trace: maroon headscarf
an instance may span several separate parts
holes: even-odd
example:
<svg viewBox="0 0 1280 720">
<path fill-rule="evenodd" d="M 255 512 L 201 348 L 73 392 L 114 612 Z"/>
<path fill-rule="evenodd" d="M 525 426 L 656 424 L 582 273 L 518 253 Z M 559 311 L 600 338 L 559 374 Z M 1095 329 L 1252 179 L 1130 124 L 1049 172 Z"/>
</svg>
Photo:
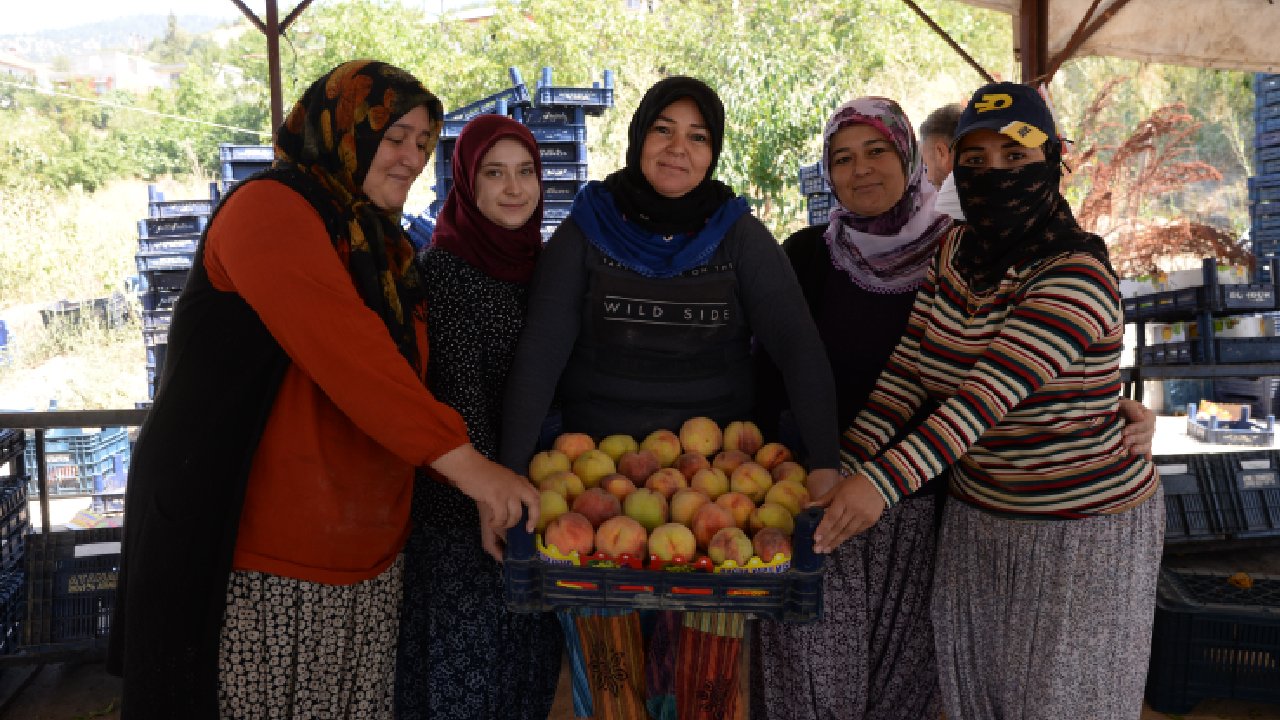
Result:
<svg viewBox="0 0 1280 720">
<path fill-rule="evenodd" d="M 489 276 L 501 281 L 516 283 L 528 283 L 542 245 L 540 227 L 543 215 L 543 202 L 540 196 L 535 212 L 522 227 L 511 231 L 486 218 L 476 205 L 475 192 L 476 173 L 485 154 L 501 139 L 511 137 L 524 145 L 532 156 L 537 174 L 541 179 L 541 164 L 536 142 L 525 126 L 505 116 L 487 114 L 477 116 L 466 125 L 457 139 L 453 155 L 453 184 L 437 219 L 432 239 L 432 246 L 443 248 Z"/>
</svg>

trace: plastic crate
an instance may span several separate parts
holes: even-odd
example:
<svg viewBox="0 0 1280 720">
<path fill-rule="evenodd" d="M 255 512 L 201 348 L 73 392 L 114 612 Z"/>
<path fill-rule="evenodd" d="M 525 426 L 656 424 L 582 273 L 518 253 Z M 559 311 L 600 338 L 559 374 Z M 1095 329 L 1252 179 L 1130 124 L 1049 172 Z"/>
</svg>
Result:
<svg viewBox="0 0 1280 720">
<path fill-rule="evenodd" d="M 1259 133 L 1255 133 L 1255 148 L 1271 147 L 1280 145 L 1280 131 L 1275 132 Z"/>
<path fill-rule="evenodd" d="M 45 460 L 50 492 L 54 494 L 89 494 L 108 477 L 116 475 L 124 477 L 130 451 L 127 429 L 123 427 L 103 428 L 53 428 L 45 433 Z M 26 449 L 26 472 L 33 477 L 37 476 L 36 450 L 34 441 Z M 32 493 L 38 492 L 36 488 L 30 488 Z"/>
<path fill-rule="evenodd" d="M 576 196 L 579 190 L 583 187 L 583 183 L 576 181 L 548 181 L 543 183 L 543 197 L 546 202 L 571 202 Z"/>
<path fill-rule="evenodd" d="M 0 467 L 13 459 L 22 455 L 25 447 L 25 433 L 21 430 L 0 428 Z"/>
<path fill-rule="evenodd" d="M 1226 527 L 1222 510 L 1226 499 L 1215 482 L 1209 454 L 1155 456 L 1154 460 L 1165 494 L 1166 516 L 1165 542 L 1174 543 L 1195 540 L 1217 540 L 1226 538 Z"/>
<path fill-rule="evenodd" d="M 527 127 L 537 143 L 575 143 L 585 145 L 586 141 L 586 127 L 581 125 L 577 126 L 565 125 L 528 125 Z"/>
<path fill-rule="evenodd" d="M 588 180 L 588 168 L 586 162 L 574 163 L 544 163 L 542 167 L 542 180 L 547 181 L 573 181 L 584 182 Z"/>
<path fill-rule="evenodd" d="M 555 564 L 539 558 L 534 537 L 520 523 L 508 531 L 506 556 L 503 566 L 504 587 L 508 607 L 515 612 L 535 612 L 587 607 L 668 610 L 708 610 L 749 613 L 789 622 L 809 622 L 822 617 L 822 556 L 813 552 L 812 537 L 822 514 L 808 509 L 795 517 L 794 554 L 789 569 L 779 572 L 668 572 L 617 567 L 592 567 Z"/>
<path fill-rule="evenodd" d="M 825 225 L 829 223 L 829 210 L 816 210 L 810 209 L 807 213 L 809 225 Z"/>
<path fill-rule="evenodd" d="M 559 223 L 543 223 L 540 228 L 542 241 L 544 244 L 549 241 L 552 236 L 559 225 Z"/>
<path fill-rule="evenodd" d="M 1280 109 L 1273 115 L 1260 113 L 1255 113 L 1255 124 L 1256 132 L 1261 133 L 1268 134 L 1280 132 Z M 1273 107 L 1278 106 L 1272 106 L 1264 109 L 1269 110 Z"/>
<path fill-rule="evenodd" d="M 1269 105 L 1256 105 L 1254 113 L 1255 123 L 1268 120 L 1274 118 L 1280 118 L 1280 104 L 1273 104 Z"/>
<path fill-rule="evenodd" d="M 1157 712 L 1183 714 L 1190 712 L 1201 699 L 1212 698 L 1280 702 L 1280 577 L 1252 575 L 1253 587 L 1245 591 L 1228 584 L 1228 574 L 1164 568 L 1159 579 L 1146 698 L 1151 708 Z"/>
<path fill-rule="evenodd" d="M 169 217 L 147 218 L 138 221 L 138 234 L 140 239 L 167 238 L 178 236 L 186 237 L 194 235 L 198 237 L 203 231 L 208 221 L 208 217 L 203 215 L 186 215 Z"/>
<path fill-rule="evenodd" d="M 1256 105 L 1271 105 L 1280 104 L 1280 88 L 1269 88 L 1260 90 L 1256 94 Z"/>
<path fill-rule="evenodd" d="M 571 143 L 538 143 L 538 150 L 542 163 L 568 164 L 573 163 L 588 163 L 586 143 L 569 142 Z"/>
<path fill-rule="evenodd" d="M 27 620 L 23 627 L 23 645 L 48 645 L 106 638 L 115 597 L 123 527 L 29 535 L 26 555 L 27 595 Z"/>
<path fill-rule="evenodd" d="M 136 266 L 139 272 L 180 270 L 185 272 L 189 270 L 194 262 L 192 254 L 184 252 L 173 253 L 165 252 L 140 252 L 135 255 Z"/>
<path fill-rule="evenodd" d="M 16 653 L 19 642 L 22 622 L 25 616 L 26 592 L 25 572 L 20 568 L 8 571 L 0 571 L 0 656 Z"/>
<path fill-rule="evenodd" d="M 514 118 L 530 127 L 531 132 L 536 127 L 562 126 L 585 127 L 585 113 L 582 107 L 533 107 L 531 108 L 517 108 L 513 113 Z"/>
<path fill-rule="evenodd" d="M 148 215 L 152 218 L 164 218 L 197 215 L 207 215 L 211 214 L 216 203 L 213 199 L 203 200 L 153 201 L 148 203 Z"/>
<path fill-rule="evenodd" d="M 799 178 L 801 185 L 807 180 L 823 177 L 821 162 L 818 162 L 807 165 L 802 165 L 799 169 Z"/>
<path fill-rule="evenodd" d="M 167 344 L 168 329 L 144 329 L 142 332 L 143 335 L 144 345 L 150 347 L 163 344 Z"/>
<path fill-rule="evenodd" d="M 818 193 L 807 195 L 807 206 L 810 211 L 821 211 L 825 212 L 836 206 L 836 200 L 834 196 L 829 193 L 823 192 Z"/>
<path fill-rule="evenodd" d="M 156 271 L 143 271 L 141 274 L 147 290 L 154 291 L 181 291 L 185 285 L 188 270 L 158 270 Z"/>
<path fill-rule="evenodd" d="M 482 99 L 448 112 L 445 116 L 446 120 L 461 121 L 466 121 L 483 114 L 492 114 L 507 115 L 512 107 L 527 105 L 531 102 L 530 94 L 526 86 L 521 83 L 505 90 L 500 91 Z"/>
<path fill-rule="evenodd" d="M 566 106 L 581 107 L 586 115 L 601 115 L 606 108 L 614 107 L 614 89 L 610 87 L 595 87 L 587 88 L 565 87 L 538 87 L 536 97 L 536 104 L 540 107 L 557 107 Z"/>
<path fill-rule="evenodd" d="M 1271 160 L 1280 159 L 1280 146 L 1271 146 L 1267 147 L 1257 147 L 1255 150 L 1257 159 L 1261 162 Z"/>
<path fill-rule="evenodd" d="M 123 294 L 115 293 L 108 297 L 85 300 L 62 300 L 51 304 L 40 310 L 43 326 L 48 327 L 60 324 L 78 325 L 82 322 L 88 320 L 108 328 L 118 327 L 126 322 L 130 316 L 130 308 Z"/>
<path fill-rule="evenodd" d="M 543 215 L 544 221 L 557 223 L 563 220 L 569 216 L 572 206 L 572 201 L 561 202 L 549 201 L 544 201 L 544 213 Z"/>
<path fill-rule="evenodd" d="M 259 172 L 269 169 L 272 164 L 270 161 L 260 162 L 250 162 L 243 161 L 239 162 L 223 162 L 220 169 L 221 178 L 225 181 L 239 182 L 244 180 Z"/>
<path fill-rule="evenodd" d="M 1271 159 L 1263 161 L 1259 161 L 1257 165 L 1257 172 L 1268 175 L 1273 174 L 1280 174 L 1280 159 Z"/>
<path fill-rule="evenodd" d="M 7 495 L 10 500 L 17 498 L 20 502 L 0 518 L 0 571 L 8 572 L 17 568 L 25 555 L 26 539 L 31 529 L 25 484 L 21 485 L 15 485 L 0 491 L 0 495 Z"/>
<path fill-rule="evenodd" d="M 1142 319 L 1177 319 L 1196 314 L 1203 310 L 1218 312 L 1233 310 L 1246 310 L 1263 311 L 1276 309 L 1276 287 L 1268 283 L 1248 284 L 1220 284 L 1212 291 L 1202 286 L 1178 289 L 1122 299 L 1122 305 L 1127 321 Z"/>
<path fill-rule="evenodd" d="M 232 163 L 270 163 L 274 161 L 274 148 L 270 145 L 251 145 L 219 144 L 219 160 L 221 164 Z"/>
<path fill-rule="evenodd" d="M 1280 535 L 1280 453 L 1268 450 L 1259 452 L 1227 453 L 1212 456 L 1210 461 L 1219 464 L 1228 502 L 1223 508 L 1227 526 L 1235 537 L 1270 537 Z"/>
<path fill-rule="evenodd" d="M 802 195 L 824 194 L 829 192 L 829 186 L 826 180 L 822 175 L 817 175 L 819 176 L 806 178 L 800 181 L 800 191 Z"/>
<path fill-rule="evenodd" d="M 1198 441 L 1207 443 L 1251 447 L 1269 447 L 1274 443 L 1275 437 L 1274 419 L 1262 424 L 1249 420 L 1230 423 L 1221 423 L 1215 418 L 1204 420 L 1196 420 L 1194 412 L 1189 412 L 1187 422 L 1187 435 Z"/>
<path fill-rule="evenodd" d="M 200 234 L 162 237 L 156 238 L 139 238 L 139 253 L 185 253 L 191 255 L 195 253 L 199 245 Z"/>
<path fill-rule="evenodd" d="M 166 329 L 171 325 L 173 314 L 172 310 L 161 310 L 149 311 L 145 310 L 142 312 L 143 328 L 150 330 Z"/>
<path fill-rule="evenodd" d="M 182 293 L 172 290 L 149 290 L 139 294 L 139 301 L 144 311 L 168 310 L 171 311 L 180 297 Z"/>
<path fill-rule="evenodd" d="M 158 371 L 162 369 L 165 358 L 167 354 L 167 343 L 160 343 L 146 348 L 146 353 L 147 357 L 146 364 L 148 368 Z"/>
</svg>

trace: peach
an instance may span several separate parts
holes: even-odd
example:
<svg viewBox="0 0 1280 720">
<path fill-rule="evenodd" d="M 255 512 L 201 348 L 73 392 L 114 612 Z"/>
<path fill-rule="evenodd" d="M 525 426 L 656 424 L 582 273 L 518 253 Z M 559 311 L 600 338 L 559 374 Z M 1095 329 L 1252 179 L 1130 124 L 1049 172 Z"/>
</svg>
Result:
<svg viewBox="0 0 1280 720">
<path fill-rule="evenodd" d="M 555 471 L 538 483 L 539 490 L 550 490 L 561 493 L 570 503 L 584 491 L 585 487 L 580 478 L 571 471 Z"/>
<path fill-rule="evenodd" d="M 716 422 L 706 417 L 695 417 L 687 420 L 681 425 L 678 435 L 681 446 L 685 452 L 698 454 L 705 457 L 713 455 L 721 449 L 722 443 L 722 431 Z"/>
<path fill-rule="evenodd" d="M 580 454 L 573 462 L 573 472 L 581 478 L 585 487 L 589 488 L 598 486 L 601 478 L 617 471 L 612 459 L 602 451 L 595 449 L 589 449 Z"/>
<path fill-rule="evenodd" d="M 639 558 L 645 558 L 649 533 L 635 520 L 624 515 L 619 515 L 606 520 L 596 529 L 595 546 L 597 550 L 615 557 L 626 554 Z"/>
<path fill-rule="evenodd" d="M 634 438 L 629 435 L 621 434 L 615 434 L 603 438 L 598 445 L 598 449 L 606 453 L 616 464 L 625 453 L 638 451 L 638 444 Z"/>
<path fill-rule="evenodd" d="M 662 467 L 657 455 L 647 450 L 641 450 L 636 452 L 624 453 L 617 462 L 617 471 L 627 477 L 638 487 L 642 486 L 648 477 Z"/>
<path fill-rule="evenodd" d="M 676 523 L 666 523 L 653 530 L 649 537 L 648 546 L 650 553 L 665 561 L 670 561 L 678 557 L 687 560 L 693 560 L 697 550 L 697 545 L 693 532 L 686 526 Z"/>
<path fill-rule="evenodd" d="M 599 487 L 600 487 L 614 496 L 621 502 L 628 495 L 636 490 L 636 485 L 628 478 L 624 475 L 618 473 L 614 473 L 601 478 Z"/>
<path fill-rule="evenodd" d="M 723 450 L 715 456 L 712 462 L 712 466 L 723 471 L 727 475 L 731 473 L 740 465 L 745 462 L 751 461 L 752 457 L 745 453 L 735 450 Z"/>
<path fill-rule="evenodd" d="M 688 526 L 691 522 L 694 513 L 704 504 L 710 502 L 710 498 L 700 491 L 691 489 L 681 489 L 674 494 L 669 503 L 671 521 Z"/>
<path fill-rule="evenodd" d="M 747 496 L 738 492 L 728 492 L 716 499 L 714 503 L 730 511 L 736 527 L 745 529 L 751 513 L 755 510 L 755 503 Z"/>
<path fill-rule="evenodd" d="M 659 461 L 661 467 L 669 467 L 683 450 L 680 441 L 676 434 L 667 429 L 660 429 L 649 434 L 640 444 L 640 449 L 651 451 Z"/>
<path fill-rule="evenodd" d="M 675 492 L 688 487 L 688 482 L 683 474 L 671 467 L 667 467 L 658 470 L 647 478 L 645 482 L 645 487 L 660 493 L 669 501 Z"/>
<path fill-rule="evenodd" d="M 561 434 L 553 442 L 552 449 L 559 451 L 568 457 L 570 461 L 576 460 L 582 453 L 596 448 L 595 443 L 589 435 L 574 432 Z"/>
<path fill-rule="evenodd" d="M 779 528 L 771 527 L 765 527 L 755 533 L 753 540 L 754 553 L 764 562 L 769 563 L 775 561 L 778 554 L 783 555 L 785 560 L 792 556 L 792 547 L 790 537 Z"/>
<path fill-rule="evenodd" d="M 730 423 L 724 428 L 723 437 L 724 448 L 740 451 L 748 455 L 754 456 L 763 443 L 763 437 L 761 431 L 755 423 L 748 421 L 735 421 Z"/>
<path fill-rule="evenodd" d="M 792 459 L 792 455 L 789 449 L 777 442 L 764 444 L 756 453 L 754 457 L 756 463 L 760 464 L 768 470 L 771 470 L 781 463 Z"/>
<path fill-rule="evenodd" d="M 794 461 L 785 461 L 780 463 L 771 470 L 771 474 L 774 482 L 776 484 L 784 480 L 793 480 L 803 484 L 806 481 L 807 475 L 803 467 Z"/>
<path fill-rule="evenodd" d="M 788 479 L 775 483 L 767 492 L 764 499 L 766 503 L 771 502 L 785 507 L 793 516 L 799 513 L 810 500 L 809 492 L 802 483 L 792 479 Z"/>
<path fill-rule="evenodd" d="M 564 453 L 554 450 L 536 453 L 529 463 L 528 476 L 531 481 L 536 484 L 551 473 L 559 471 L 569 471 L 571 467 L 571 460 Z"/>
<path fill-rule="evenodd" d="M 628 495 L 623 502 L 623 508 L 625 515 L 634 519 L 642 525 L 646 530 L 650 531 L 667 522 L 668 514 L 668 504 L 666 498 L 660 493 L 644 488 L 640 488 Z"/>
<path fill-rule="evenodd" d="M 537 533 L 544 533 L 549 523 L 570 510 L 564 496 L 556 492 L 543 490 L 540 494 L 540 516 L 537 528 Z"/>
<path fill-rule="evenodd" d="M 574 512 L 568 512 L 556 518 L 549 523 L 544 534 L 544 544 L 554 547 L 563 554 L 567 555 L 576 551 L 581 557 L 590 554 L 593 548 L 595 531 L 586 517 Z"/>
<path fill-rule="evenodd" d="M 589 520 L 594 528 L 598 528 L 604 521 L 621 513 L 621 503 L 617 497 L 597 487 L 588 489 L 574 500 L 571 511 L 581 514 Z"/>
<path fill-rule="evenodd" d="M 691 452 L 686 452 L 677 457 L 672 466 L 683 474 L 685 478 L 691 480 L 694 474 L 701 469 L 707 469 L 712 466 L 706 456 Z"/>
<path fill-rule="evenodd" d="M 735 526 L 734 516 L 729 510 L 715 503 L 706 503 L 697 509 L 692 518 L 691 528 L 700 547 L 706 548 L 715 534 L 721 529 Z"/>
<path fill-rule="evenodd" d="M 771 475 L 765 468 L 753 462 L 746 462 L 736 468 L 730 476 L 730 489 L 735 492 L 739 492 L 747 496 L 754 502 L 761 502 L 773 483 Z"/>
<path fill-rule="evenodd" d="M 706 468 L 696 472 L 690 480 L 690 488 L 701 491 L 713 500 L 719 497 L 729 490 L 729 481 L 727 475 L 721 470 L 717 468 Z"/>
<path fill-rule="evenodd" d="M 707 554 L 716 565 L 720 565 L 731 559 L 739 566 L 744 566 L 754 554 L 752 542 L 742 530 L 736 527 L 726 527 L 717 531 L 707 546 Z"/>
<path fill-rule="evenodd" d="M 752 532 L 756 532 L 766 527 L 774 527 L 789 535 L 794 531 L 794 516 L 782 505 L 770 502 L 765 502 L 751 512 L 749 519 L 749 525 Z"/>
</svg>

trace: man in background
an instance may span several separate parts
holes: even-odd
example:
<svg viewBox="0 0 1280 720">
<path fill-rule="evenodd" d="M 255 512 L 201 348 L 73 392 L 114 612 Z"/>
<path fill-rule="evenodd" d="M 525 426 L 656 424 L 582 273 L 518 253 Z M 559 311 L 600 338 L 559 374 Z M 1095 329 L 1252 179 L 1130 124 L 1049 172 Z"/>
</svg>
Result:
<svg viewBox="0 0 1280 720">
<path fill-rule="evenodd" d="M 962 104 L 952 103 L 938 108 L 931 113 L 920 126 L 918 134 L 920 138 L 925 161 L 927 179 L 939 190 L 934 208 L 958 221 L 964 220 L 951 173 L 952 167 L 951 145 L 962 108 Z"/>
</svg>

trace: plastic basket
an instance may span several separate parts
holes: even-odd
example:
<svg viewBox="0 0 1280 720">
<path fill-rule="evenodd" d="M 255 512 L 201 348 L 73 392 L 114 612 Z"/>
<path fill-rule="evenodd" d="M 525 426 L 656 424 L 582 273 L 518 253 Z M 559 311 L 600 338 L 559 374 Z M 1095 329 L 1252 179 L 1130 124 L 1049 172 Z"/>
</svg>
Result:
<svg viewBox="0 0 1280 720">
<path fill-rule="evenodd" d="M 543 163 L 553 163 L 562 164 L 587 162 L 587 148 L 585 143 L 569 142 L 571 143 L 538 143 L 539 154 Z"/>
<path fill-rule="evenodd" d="M 219 144 L 219 163 L 239 163 L 243 162 L 258 163 L 271 163 L 274 159 L 274 148 L 270 145 L 249 145 Z"/>
<path fill-rule="evenodd" d="M 1261 113 L 1255 113 L 1255 122 L 1256 132 L 1268 134 L 1280 131 L 1280 109 L 1274 115 Z M 1263 109 L 1269 111 L 1271 108 L 1280 106 L 1270 106 Z"/>
<path fill-rule="evenodd" d="M 518 108 L 513 112 L 513 117 L 526 125 L 536 134 L 535 127 L 542 128 L 553 126 L 564 126 L 585 127 L 585 113 L 582 107 L 547 107 L 535 108 Z"/>
<path fill-rule="evenodd" d="M 614 90 L 610 87 L 577 88 L 571 87 L 538 87 L 536 97 L 536 104 L 540 107 L 554 107 L 567 106 L 580 107 L 587 115 L 601 115 L 606 108 L 614 107 Z"/>
<path fill-rule="evenodd" d="M 142 314 L 143 326 L 146 329 L 166 329 L 171 325 L 173 314 L 172 310 L 166 310 L 150 311 L 144 310 Z"/>
<path fill-rule="evenodd" d="M 750 613 L 788 622 L 809 622 L 822 617 L 822 557 L 813 552 L 812 537 L 821 516 L 817 510 L 807 510 L 796 516 L 793 557 L 788 570 L 777 572 L 734 573 L 724 572 L 669 572 L 613 567 L 587 567 L 549 563 L 538 556 L 534 536 L 527 532 L 522 523 L 508 531 L 506 558 L 502 568 L 507 606 L 518 613 L 591 607 L 666 610 L 697 610 Z"/>
<path fill-rule="evenodd" d="M 193 263 L 193 258 L 192 254 L 184 252 L 171 253 L 167 252 L 141 252 L 135 255 L 135 261 L 139 272 L 154 271 L 179 270 L 186 271 L 190 269 Z"/>
<path fill-rule="evenodd" d="M 1226 538 L 1226 529 L 1222 509 L 1226 500 L 1222 491 L 1216 488 L 1209 454 L 1156 456 L 1154 460 L 1165 494 L 1166 516 L 1166 542 L 1173 543 L 1195 540 L 1217 540 Z"/>
<path fill-rule="evenodd" d="M 821 163 L 817 162 L 812 164 L 799 166 L 799 179 L 802 186 L 806 180 L 810 180 L 814 178 L 823 178 Z"/>
<path fill-rule="evenodd" d="M 211 214 L 216 201 L 210 199 L 202 200 L 153 201 L 148 203 L 148 213 L 151 218 L 163 218 L 193 215 L 207 215 Z"/>
<path fill-rule="evenodd" d="M 62 300 L 51 304 L 40 310 L 43 326 L 49 327 L 59 324 L 79 325 L 83 322 L 94 322 L 101 326 L 109 328 L 116 327 L 124 323 L 130 317 L 130 307 L 123 294 L 115 292 L 112 296 L 82 300 Z"/>
<path fill-rule="evenodd" d="M 579 190 L 583 187 L 583 183 L 576 181 L 548 181 L 543 183 L 543 197 L 545 201 L 552 202 L 571 202 L 576 196 Z"/>
<path fill-rule="evenodd" d="M 1256 153 L 1257 159 L 1261 162 L 1271 160 L 1280 159 L 1280 146 L 1272 146 L 1268 147 L 1256 147 Z"/>
<path fill-rule="evenodd" d="M 1152 709 L 1163 713 L 1186 714 L 1201 700 L 1211 698 L 1280 702 L 1280 577 L 1253 575 L 1253 587 L 1245 591 L 1228 584 L 1228 574 L 1164 568 L 1160 574 L 1150 661 L 1145 697 Z"/>
<path fill-rule="evenodd" d="M 529 125 L 528 128 L 537 143 L 576 143 L 586 145 L 586 126 L 556 125 Z"/>
<path fill-rule="evenodd" d="M 81 494 L 91 492 L 107 477 L 117 475 L 124 478 L 130 451 L 127 428 L 122 427 L 102 428 L 56 428 L 48 430 L 45 435 L 45 461 L 50 493 L 55 494 Z M 35 443 L 30 443 L 25 452 L 26 472 L 34 477 L 37 472 Z M 143 330 L 144 340 L 149 331 Z M 33 487 L 30 492 L 38 491 Z"/>
<path fill-rule="evenodd" d="M 180 296 L 180 293 L 170 290 L 152 290 L 139 294 L 139 300 L 143 310 L 153 311 L 156 310 L 172 310 Z"/>
<path fill-rule="evenodd" d="M 181 291 L 185 285 L 188 271 L 184 270 L 159 270 L 157 271 L 143 271 L 141 274 L 147 289 L 155 291 Z"/>
<path fill-rule="evenodd" d="M 25 447 L 25 436 L 23 430 L 0 428 L 0 465 L 4 465 L 13 459 L 22 455 Z"/>
<path fill-rule="evenodd" d="M 208 217 L 203 215 L 186 215 L 169 217 L 147 218 L 138 221 L 138 234 L 140 239 L 197 236 L 202 233 L 208 221 Z"/>
<path fill-rule="evenodd" d="M 829 192 L 829 187 L 824 176 L 820 176 L 802 179 L 800 182 L 800 192 L 806 196 L 821 193 L 825 193 Z"/>
<path fill-rule="evenodd" d="M 1275 440 L 1274 422 L 1259 426 L 1251 421 L 1228 424 L 1219 424 L 1216 419 L 1204 420 L 1196 420 L 1193 415 L 1188 415 L 1187 435 L 1201 442 L 1216 444 L 1250 447 L 1269 447 Z"/>
<path fill-rule="evenodd" d="M 221 178 L 225 181 L 236 182 L 244 180 L 259 172 L 269 169 L 272 163 L 269 160 L 264 162 L 223 162 L 220 169 Z"/>
<path fill-rule="evenodd" d="M 1229 528 L 1236 537 L 1268 537 L 1280 535 L 1280 453 L 1269 451 L 1229 453 L 1212 456 L 1210 461 L 1221 465 L 1221 473 L 1229 501 L 1223 508 Z"/>
<path fill-rule="evenodd" d="M 807 213 L 808 217 L 808 221 L 811 226 L 816 225 L 826 225 L 829 221 L 829 210 L 814 210 L 810 209 Z"/>
<path fill-rule="evenodd" d="M 807 206 L 810 211 L 821 211 L 826 212 L 836 205 L 836 200 L 831 194 L 824 192 L 807 195 Z"/>
<path fill-rule="evenodd" d="M 139 238 L 139 251 L 143 253 L 179 253 L 194 254 L 198 248 L 200 237 L 197 233 L 192 235 L 172 236 L 153 238 Z"/>
<path fill-rule="evenodd" d="M 123 528 L 102 528 L 29 535 L 26 559 L 27 591 L 27 621 L 23 627 L 23 645 L 59 644 L 107 637 L 118 575 L 119 544 L 123 536 Z"/>
<path fill-rule="evenodd" d="M 588 171 L 587 163 L 542 163 L 542 180 L 547 181 L 573 181 L 584 182 L 588 180 Z"/>
<path fill-rule="evenodd" d="M 558 222 L 563 220 L 569 216 L 572 206 L 572 201 L 559 202 L 551 201 L 544 201 L 544 212 L 543 217 L 545 221 L 551 221 Z"/>
<path fill-rule="evenodd" d="M 532 101 L 529 92 L 525 84 L 521 83 L 481 99 L 458 108 L 445 114 L 445 120 L 466 121 L 483 114 L 494 114 L 507 115 L 511 107 L 527 105 Z"/>
</svg>

